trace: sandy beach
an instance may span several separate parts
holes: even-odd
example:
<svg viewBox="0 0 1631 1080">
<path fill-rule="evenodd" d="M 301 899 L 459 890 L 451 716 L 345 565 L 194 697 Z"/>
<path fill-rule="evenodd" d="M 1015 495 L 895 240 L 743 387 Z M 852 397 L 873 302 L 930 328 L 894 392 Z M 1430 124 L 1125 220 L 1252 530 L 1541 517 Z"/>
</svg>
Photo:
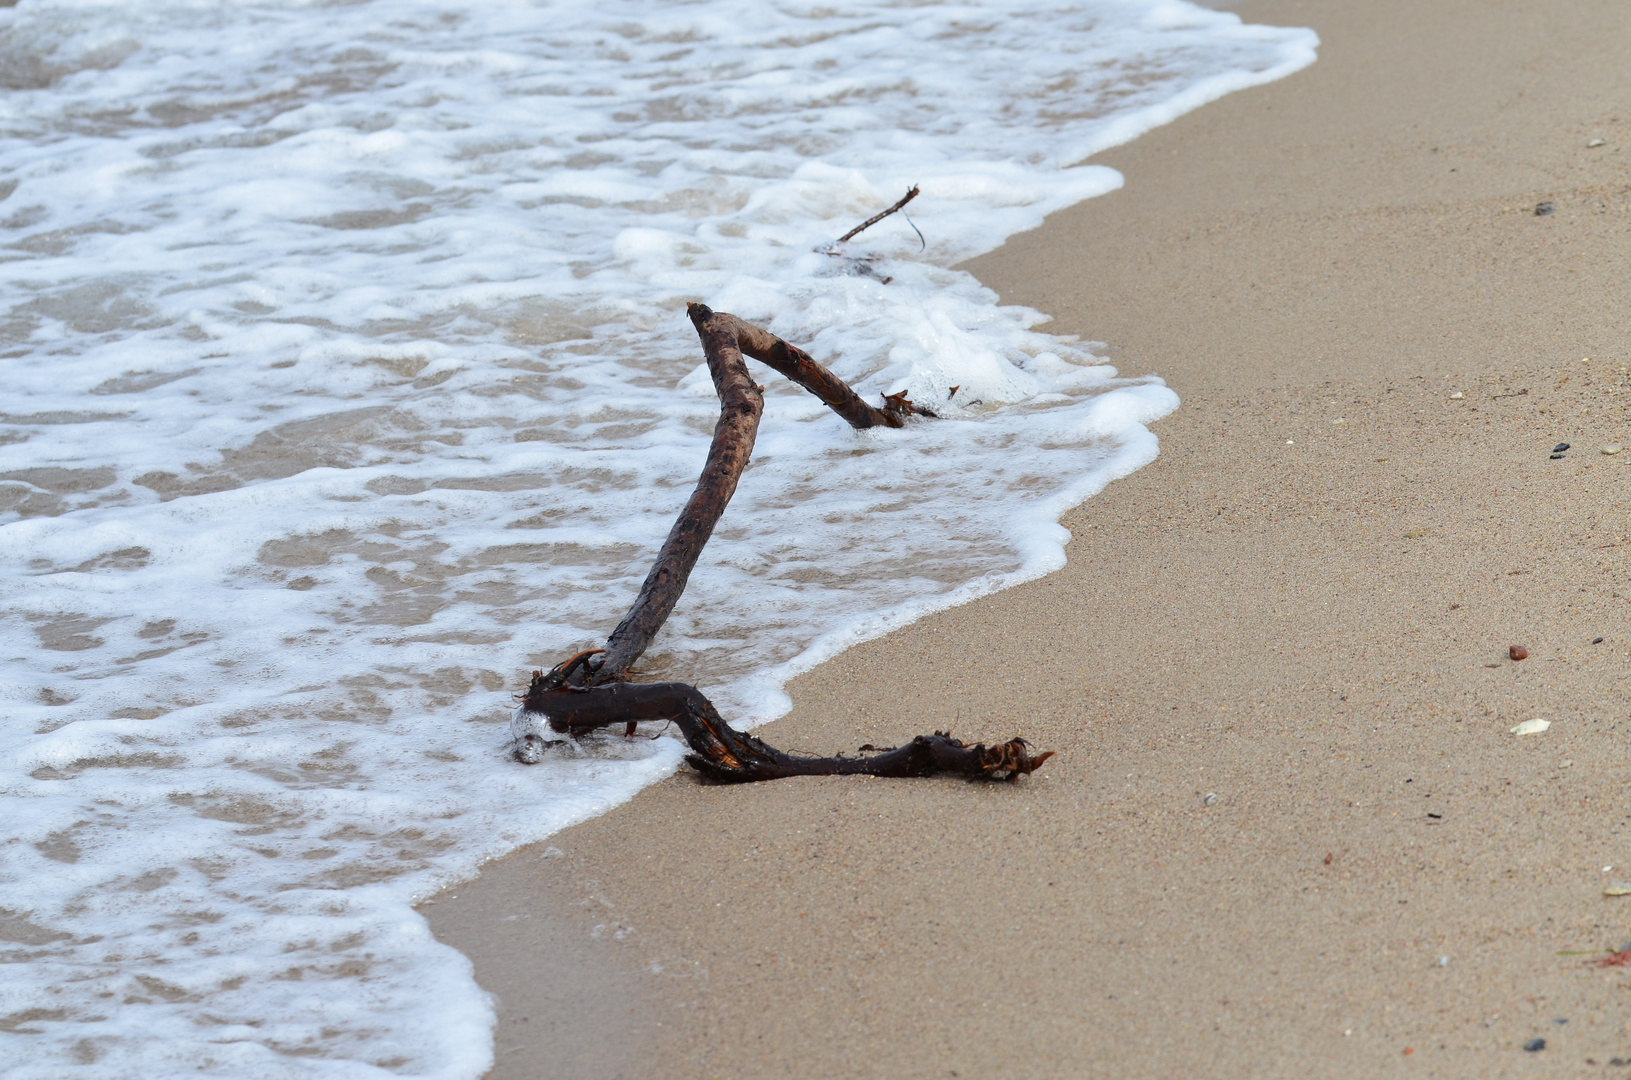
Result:
<svg viewBox="0 0 1631 1080">
<path fill-rule="evenodd" d="M 1103 342 L 1124 374 L 1160 373 L 1184 401 L 1157 426 L 1161 457 L 1064 518 L 1074 537 L 1065 570 L 858 647 L 791 684 L 795 711 L 762 732 L 779 746 L 826 754 L 942 728 L 969 740 L 1021 736 L 1058 756 L 1016 785 L 816 778 L 724 789 L 681 773 L 612 811 L 499 862 L 423 907 L 437 936 L 465 951 L 499 1008 L 494 1077 L 1294 1077 L 1631 1075 L 1631 968 L 1598 963 L 1631 940 L 1631 899 L 1603 895 L 1631 872 L 1624 785 L 1631 772 L 1630 448 L 1625 409 L 1631 398 L 1631 90 L 1624 77 L 1631 8 L 1614 0 L 1446 2 L 1253 0 L 1233 6 L 1248 22 L 1312 26 L 1323 39 L 1318 64 L 1281 82 L 1230 96 L 1095 160 L 1125 173 L 1125 189 L 1077 206 L 969 267 L 1006 300 L 1050 313 L 1053 330 Z M 1538 736 L 1509 730 L 1537 716 L 1552 725 Z"/>
</svg>

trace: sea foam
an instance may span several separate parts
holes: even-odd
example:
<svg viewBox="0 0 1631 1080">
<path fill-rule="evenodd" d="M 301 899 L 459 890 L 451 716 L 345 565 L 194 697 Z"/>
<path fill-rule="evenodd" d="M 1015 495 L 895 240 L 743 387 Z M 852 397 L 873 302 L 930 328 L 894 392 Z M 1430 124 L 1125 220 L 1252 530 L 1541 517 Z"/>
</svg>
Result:
<svg viewBox="0 0 1631 1080">
<path fill-rule="evenodd" d="M 410 904 L 492 858 L 613 805 L 679 765 L 673 738 L 587 740 L 527 769 L 506 757 L 506 717 L 528 670 L 600 641 L 624 611 L 696 476 L 717 409 L 683 301 L 700 300 L 758 322 L 809 350 L 870 396 L 904 389 L 944 419 L 860 434 L 764 368 L 768 404 L 752 466 L 644 670 L 698 683 L 740 724 L 780 715 L 785 680 L 855 641 L 1063 564 L 1062 512 L 1157 454 L 1148 425 L 1177 401 L 1156 377 L 1123 378 L 1084 344 L 1037 331 L 1041 313 L 1007 305 L 954 265 L 1121 181 L 1082 159 L 1234 89 L 1278 78 L 1313 61 L 1315 37 L 1168 0 L 983 0 L 969 3 L 584 0 L 293 2 L 26 0 L 0 14 L 0 270 L 9 309 L 0 323 L 0 837 L 0 1058 L 9 1077 L 478 1075 L 490 1064 L 492 1011 L 462 956 L 434 941 Z M 916 184 L 922 197 L 838 250 L 832 239 Z"/>
</svg>

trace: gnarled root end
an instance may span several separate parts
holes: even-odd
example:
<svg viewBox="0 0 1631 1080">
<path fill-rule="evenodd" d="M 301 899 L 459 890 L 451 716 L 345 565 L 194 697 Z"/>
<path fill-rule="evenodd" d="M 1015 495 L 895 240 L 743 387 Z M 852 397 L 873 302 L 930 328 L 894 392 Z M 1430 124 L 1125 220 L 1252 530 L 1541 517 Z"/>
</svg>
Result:
<svg viewBox="0 0 1631 1080">
<path fill-rule="evenodd" d="M 692 752 L 686 759 L 700 774 L 717 783 L 745 783 L 807 775 L 866 775 L 907 778 L 947 774 L 992 780 L 1015 780 L 1041 766 L 1053 753 L 1032 754 L 1029 744 L 1019 737 L 998 745 L 966 744 L 942 732 L 914 738 L 909 744 L 863 757 L 802 757 L 786 754 L 753 736 L 733 729 L 699 690 L 684 683 L 617 683 L 595 687 L 573 686 L 570 679 L 589 654 L 580 654 L 548 673 L 536 672 L 517 716 L 542 716 L 551 731 L 577 736 L 602 727 L 664 719 L 678 726 Z M 518 759 L 531 762 L 542 755 L 528 739 L 542 739 L 531 731 L 518 737 Z"/>
<path fill-rule="evenodd" d="M 1038 768 L 1053 755 L 1051 751 L 1032 756 L 1028 743 L 1020 737 L 997 745 L 967 744 L 945 733 L 917 736 L 907 745 L 864 757 L 794 757 L 726 727 L 730 741 L 720 740 L 724 755 L 711 755 L 701 752 L 690 754 L 686 760 L 707 778 L 722 783 L 739 783 L 808 775 L 866 775 L 890 778 L 910 778 L 957 774 L 971 779 L 1014 781 Z"/>
<path fill-rule="evenodd" d="M 910 400 L 907 390 L 901 390 L 894 394 L 887 394 L 883 396 L 884 403 L 880 411 L 887 425 L 894 428 L 903 427 L 910 416 L 921 416 L 938 419 L 938 414 L 926 407 L 918 405 Z"/>
<path fill-rule="evenodd" d="M 971 749 L 979 758 L 979 766 L 982 771 L 982 777 L 987 779 L 1013 781 L 1039 768 L 1055 752 L 1047 751 L 1033 756 L 1030 752 L 1030 745 L 1025 739 L 1017 737 L 1007 742 L 987 747 L 979 745 Z"/>
</svg>

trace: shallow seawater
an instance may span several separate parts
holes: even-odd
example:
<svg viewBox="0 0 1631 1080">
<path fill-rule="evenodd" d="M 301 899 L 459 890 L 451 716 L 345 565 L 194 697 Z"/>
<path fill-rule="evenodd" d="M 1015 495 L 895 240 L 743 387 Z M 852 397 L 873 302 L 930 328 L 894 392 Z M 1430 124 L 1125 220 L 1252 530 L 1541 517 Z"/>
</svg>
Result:
<svg viewBox="0 0 1631 1080">
<path fill-rule="evenodd" d="M 528 769 L 508 759 L 507 718 L 528 671 L 600 642 L 623 613 L 696 477 L 718 409 L 683 304 L 696 299 L 766 325 L 832 366 L 870 397 L 903 389 L 943 418 L 859 434 L 766 368 L 767 405 L 753 464 L 643 671 L 697 682 L 739 723 L 779 716 L 785 680 L 855 641 L 1063 564 L 1062 512 L 1157 454 L 1148 425 L 1177 403 L 1157 377 L 1121 377 L 1086 344 L 1035 331 L 1043 314 L 1007 305 L 954 265 L 1121 181 L 1083 158 L 1237 88 L 1280 77 L 1313 61 L 1314 37 L 1166 0 L 772 3 L 762 0 L 268 3 L 21 0 L 0 22 L 0 796 L 0 1060 L 15 1077 L 166 1075 L 477 1077 L 490 1061 L 492 1011 L 462 956 L 434 941 L 410 904 L 494 857 L 615 804 L 678 766 L 674 739 L 591 739 Z M 921 197 L 840 249 L 831 241 L 915 184 Z"/>
</svg>

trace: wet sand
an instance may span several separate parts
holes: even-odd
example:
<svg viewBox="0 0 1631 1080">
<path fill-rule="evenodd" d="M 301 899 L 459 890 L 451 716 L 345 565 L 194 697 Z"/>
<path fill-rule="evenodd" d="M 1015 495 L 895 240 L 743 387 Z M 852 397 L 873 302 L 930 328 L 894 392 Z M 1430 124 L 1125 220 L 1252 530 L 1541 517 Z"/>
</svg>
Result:
<svg viewBox="0 0 1631 1080">
<path fill-rule="evenodd" d="M 1064 571 L 860 646 L 793 683 L 794 713 L 764 731 L 779 746 L 826 753 L 945 727 L 969 739 L 1020 735 L 1059 755 L 1021 784 L 815 779 L 718 789 L 681 774 L 611 812 L 500 862 L 425 909 L 438 936 L 467 951 L 499 1006 L 496 1077 L 1295 1077 L 1631 1075 L 1631 991 L 1631 968 L 1593 965 L 1631 939 L 1631 898 L 1604 898 L 1609 882 L 1631 879 L 1631 566 L 1631 455 L 1625 408 L 1631 397 L 1631 84 L 1623 78 L 1631 8 L 1614 0 L 1463 3 L 1257 0 L 1235 6 L 1248 21 L 1313 26 L 1324 40 L 1317 65 L 1282 82 L 1226 98 L 1097 160 L 1126 173 L 1126 189 L 1069 210 L 970 267 L 1005 299 L 1054 314 L 1054 330 L 1103 341 L 1124 373 L 1160 372 L 1184 403 L 1158 426 L 1161 458 L 1065 517 L 1074 538 Z M 1508 733 L 1532 716 L 1552 721 L 1544 735 Z"/>
</svg>

